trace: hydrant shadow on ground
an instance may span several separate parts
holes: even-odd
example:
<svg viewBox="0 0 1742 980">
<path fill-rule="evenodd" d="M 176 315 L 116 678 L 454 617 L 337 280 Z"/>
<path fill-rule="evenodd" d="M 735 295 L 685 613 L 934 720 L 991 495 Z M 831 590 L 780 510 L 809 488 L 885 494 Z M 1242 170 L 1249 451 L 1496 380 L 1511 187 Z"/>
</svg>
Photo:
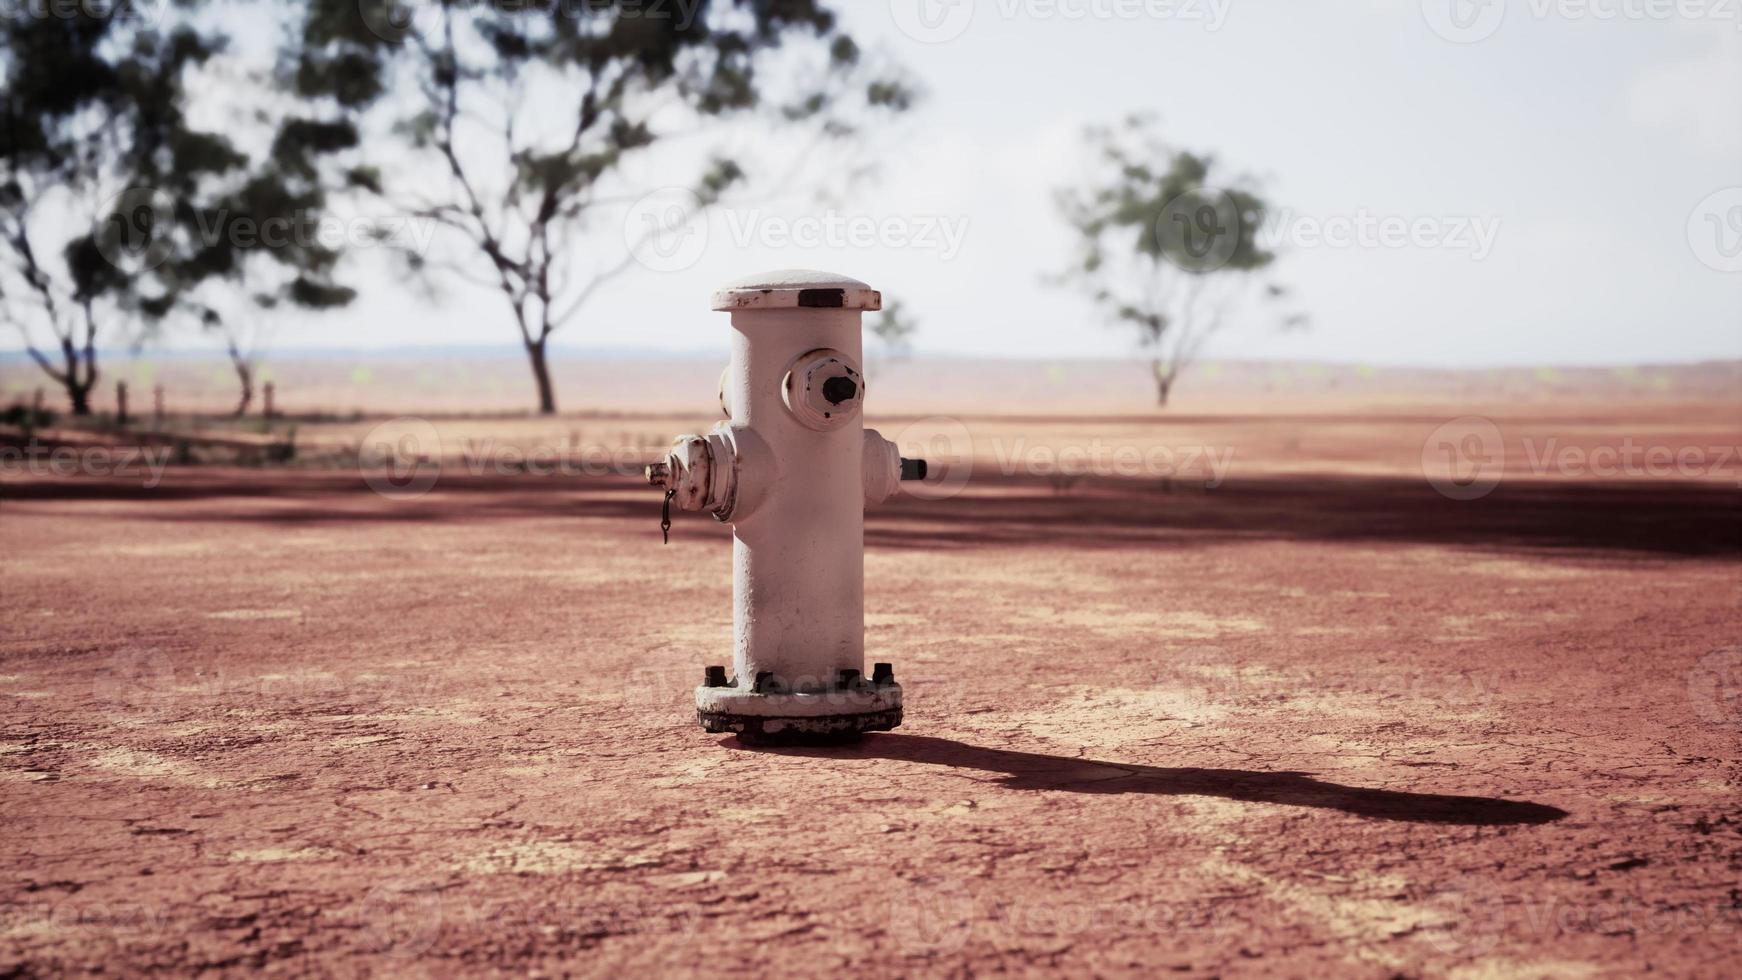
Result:
<svg viewBox="0 0 1742 980">
<path fill-rule="evenodd" d="M 889 662 L 877 662 L 867 679 L 864 670 L 864 510 L 894 495 L 902 481 L 925 478 L 924 461 L 902 459 L 895 444 L 863 426 L 862 312 L 881 309 L 881 295 L 861 281 L 826 273 L 792 269 L 739 280 L 713 293 L 711 307 L 731 314 L 731 360 L 722 378 L 720 400 L 726 418 L 706 434 L 679 436 L 667 456 L 646 469 L 649 483 L 666 491 L 662 530 L 669 530 L 669 508 L 707 512 L 733 528 L 733 664 L 707 666 L 696 696 L 698 719 L 707 731 L 733 734 L 750 743 L 819 743 L 854 739 L 866 732 L 891 730 L 902 722 L 902 692 Z"/>
<path fill-rule="evenodd" d="M 889 734 L 871 737 L 851 746 L 835 748 L 789 746 L 772 749 L 777 753 L 816 758 L 893 760 L 991 773 L 999 777 L 986 782 L 1004 789 L 1102 794 L 1142 794 L 1216 797 L 1230 800 L 1336 810 L 1369 819 L 1469 826 L 1533 825 L 1554 822 L 1569 815 L 1567 811 L 1546 804 L 1499 798 L 1425 793 L 1347 786 L 1321 780 L 1310 773 L 1187 767 L 1161 767 L 983 747 L 939 737 Z"/>
</svg>

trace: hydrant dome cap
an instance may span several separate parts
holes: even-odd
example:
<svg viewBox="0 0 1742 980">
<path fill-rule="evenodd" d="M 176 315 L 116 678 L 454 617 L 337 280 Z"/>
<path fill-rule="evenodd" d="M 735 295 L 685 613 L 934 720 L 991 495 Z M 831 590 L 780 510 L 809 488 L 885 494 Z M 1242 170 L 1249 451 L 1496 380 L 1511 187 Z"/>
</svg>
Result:
<svg viewBox="0 0 1742 980">
<path fill-rule="evenodd" d="M 881 294 L 864 282 L 845 276 L 811 270 L 781 270 L 750 276 L 727 284 L 711 295 L 711 308 L 719 311 L 796 308 L 864 310 L 875 311 L 881 309 Z"/>
</svg>

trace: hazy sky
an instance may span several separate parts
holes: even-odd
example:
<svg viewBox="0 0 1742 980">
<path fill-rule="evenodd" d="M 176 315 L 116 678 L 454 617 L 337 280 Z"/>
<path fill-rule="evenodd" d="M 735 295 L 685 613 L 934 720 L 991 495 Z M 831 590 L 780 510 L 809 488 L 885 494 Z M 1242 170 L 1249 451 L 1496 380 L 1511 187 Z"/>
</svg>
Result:
<svg viewBox="0 0 1742 980">
<path fill-rule="evenodd" d="M 1279 273 L 1315 321 L 1307 334 L 1275 335 L 1255 318 L 1219 336 L 1209 355 L 1425 365 L 1568 364 L 1742 358 L 1742 5 L 1730 0 L 1130 0 L 851 0 L 842 16 L 868 47 L 909 66 L 929 97 L 878 145 L 884 172 L 827 214 L 801 196 L 713 214 L 694 262 L 672 272 L 637 268 L 612 283 L 558 339 L 559 346 L 724 349 L 725 316 L 706 310 L 707 293 L 722 281 L 769 268 L 814 267 L 853 275 L 904 301 L 920 321 L 920 350 L 1029 356 L 1114 355 L 1132 350 L 1129 335 L 1102 323 L 1079 295 L 1041 281 L 1065 261 L 1071 242 L 1052 205 L 1052 189 L 1069 184 L 1083 159 L 1081 127 L 1143 110 L 1158 114 L 1167 138 L 1261 177 L 1278 209 Z M 352 275 L 365 294 L 354 308 L 278 330 L 274 349 L 514 342 L 501 296 L 457 283 L 433 306 L 382 269 L 366 263 Z M 825 218 L 894 230 L 810 248 L 780 236 L 824 229 Z M 1415 243 L 1373 240 L 1385 226 L 1410 229 Z M 602 247 L 622 249 L 621 227 L 598 229 Z"/>
</svg>

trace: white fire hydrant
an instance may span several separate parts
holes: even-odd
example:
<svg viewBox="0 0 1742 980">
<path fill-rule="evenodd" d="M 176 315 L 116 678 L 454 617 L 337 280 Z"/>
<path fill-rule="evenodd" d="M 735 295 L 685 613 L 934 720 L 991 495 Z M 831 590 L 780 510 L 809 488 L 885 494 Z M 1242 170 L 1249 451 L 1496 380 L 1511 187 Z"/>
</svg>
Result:
<svg viewBox="0 0 1742 980">
<path fill-rule="evenodd" d="M 726 419 L 705 435 L 682 435 L 664 460 L 647 468 L 649 482 L 666 490 L 666 503 L 688 511 L 709 510 L 718 521 L 733 524 L 733 667 L 708 666 L 696 695 L 698 718 L 707 731 L 733 733 L 748 742 L 831 740 L 894 728 L 902 721 L 902 693 L 889 663 L 877 663 L 869 677 L 864 676 L 863 510 L 892 496 L 901 480 L 925 478 L 924 461 L 902 459 L 895 444 L 863 426 L 862 311 L 881 309 L 881 295 L 863 282 L 824 273 L 794 270 L 756 276 L 729 285 L 713 294 L 712 309 L 731 312 L 732 352 L 720 388 Z"/>
</svg>

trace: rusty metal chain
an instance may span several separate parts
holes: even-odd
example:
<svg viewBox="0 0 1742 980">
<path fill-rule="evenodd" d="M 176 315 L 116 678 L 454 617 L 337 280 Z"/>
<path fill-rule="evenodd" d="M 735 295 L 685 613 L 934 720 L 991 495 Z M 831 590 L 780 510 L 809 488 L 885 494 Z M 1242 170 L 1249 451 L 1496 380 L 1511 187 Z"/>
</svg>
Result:
<svg viewBox="0 0 1742 980">
<path fill-rule="evenodd" d="M 660 526 L 662 534 L 662 543 L 669 544 L 669 532 L 671 525 L 671 519 L 670 504 L 676 493 L 675 489 L 668 489 L 665 494 L 662 506 L 662 512 Z"/>
</svg>

